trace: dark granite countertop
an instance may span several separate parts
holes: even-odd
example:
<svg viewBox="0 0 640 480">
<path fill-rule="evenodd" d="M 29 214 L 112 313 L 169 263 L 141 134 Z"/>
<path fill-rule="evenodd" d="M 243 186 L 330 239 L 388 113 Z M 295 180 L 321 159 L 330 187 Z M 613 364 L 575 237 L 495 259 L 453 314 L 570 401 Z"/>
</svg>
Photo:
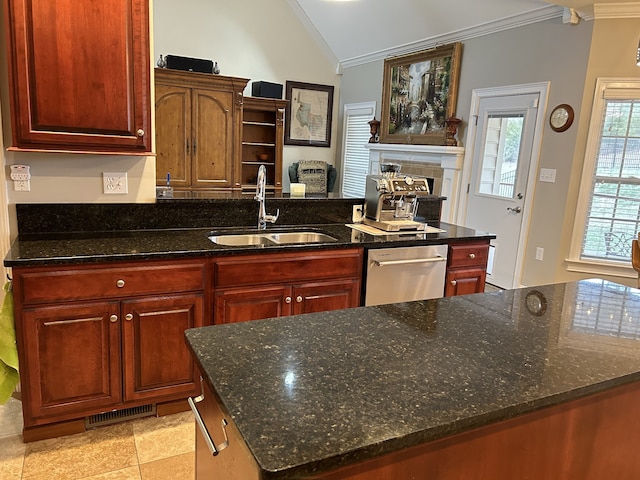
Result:
<svg viewBox="0 0 640 480">
<path fill-rule="evenodd" d="M 326 233 L 335 238 L 335 242 L 303 245 L 297 244 L 265 246 L 220 246 L 209 240 L 208 235 L 213 232 L 221 233 L 248 232 L 256 230 L 256 202 L 252 200 L 186 200 L 156 204 L 70 205 L 18 205 L 19 237 L 12 245 L 4 260 L 6 267 L 20 267 L 200 257 L 250 253 L 357 247 L 373 248 L 443 243 L 479 238 L 484 239 L 496 238 L 491 234 L 472 229 L 425 219 L 428 224 L 446 230 L 442 233 L 375 236 L 353 230 L 345 225 L 350 222 L 353 205 L 357 200 L 305 199 L 301 200 L 271 199 L 269 208 L 280 208 L 281 215 L 277 224 L 268 226 L 270 232 L 302 229 Z"/>
<path fill-rule="evenodd" d="M 210 386 L 216 391 L 267 478 L 290 479 L 324 471 L 464 431 L 628 383 L 640 381 L 640 291 L 601 280 L 585 280 L 579 282 L 424 301 L 353 309 L 191 329 L 186 332 L 187 340 Z"/>
</svg>

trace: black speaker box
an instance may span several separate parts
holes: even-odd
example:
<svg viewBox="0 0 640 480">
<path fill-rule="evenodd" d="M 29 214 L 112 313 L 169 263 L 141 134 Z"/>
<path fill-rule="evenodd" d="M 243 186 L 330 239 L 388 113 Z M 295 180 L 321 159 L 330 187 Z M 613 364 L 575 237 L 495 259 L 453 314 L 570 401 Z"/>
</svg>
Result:
<svg viewBox="0 0 640 480">
<path fill-rule="evenodd" d="M 252 96 L 257 97 L 271 98 L 278 99 L 282 99 L 283 89 L 283 85 L 279 84 L 262 81 L 252 82 Z"/>
<path fill-rule="evenodd" d="M 213 61 L 201 59 L 180 56 L 170 55 L 166 55 L 166 68 L 171 69 L 204 73 L 212 73 L 213 69 Z"/>
</svg>

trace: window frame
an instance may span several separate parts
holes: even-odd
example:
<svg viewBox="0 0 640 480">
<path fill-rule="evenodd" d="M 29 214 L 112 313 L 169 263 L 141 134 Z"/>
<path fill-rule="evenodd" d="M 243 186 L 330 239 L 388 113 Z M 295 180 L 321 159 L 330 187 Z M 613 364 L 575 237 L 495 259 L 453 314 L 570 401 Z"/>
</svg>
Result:
<svg viewBox="0 0 640 480">
<path fill-rule="evenodd" d="M 374 119 L 376 114 L 376 101 L 370 101 L 368 102 L 350 103 L 344 105 L 343 118 L 343 128 L 341 160 L 341 168 L 342 172 L 340 178 L 340 191 L 343 196 L 344 194 L 344 179 L 346 172 L 345 164 L 346 157 L 348 125 L 349 117 L 354 115 L 361 116 L 370 116 L 370 121 Z M 369 173 L 370 165 L 369 159 L 367 162 L 367 173 Z M 350 198 L 361 198 L 359 197 L 347 197 Z M 363 192 L 362 198 L 364 198 L 364 194 Z"/>
<path fill-rule="evenodd" d="M 629 278 L 637 278 L 637 273 L 633 268 L 630 261 L 587 259 L 581 258 L 582 248 L 590 202 L 593 191 L 593 181 L 599 148 L 601 140 L 601 133 L 604 117 L 607 97 L 612 99 L 611 94 L 604 95 L 609 91 L 629 92 L 630 96 L 625 98 L 640 98 L 640 78 L 614 78 L 603 77 L 597 78 L 595 89 L 581 179 L 570 247 L 569 256 L 566 260 L 568 271 L 590 274 Z"/>
</svg>

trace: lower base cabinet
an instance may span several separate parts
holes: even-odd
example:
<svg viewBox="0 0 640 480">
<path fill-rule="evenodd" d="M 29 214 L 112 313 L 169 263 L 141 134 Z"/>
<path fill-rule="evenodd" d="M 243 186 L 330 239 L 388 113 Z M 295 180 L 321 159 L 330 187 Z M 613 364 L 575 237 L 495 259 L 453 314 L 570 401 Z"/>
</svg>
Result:
<svg viewBox="0 0 640 480">
<path fill-rule="evenodd" d="M 461 295 L 484 292 L 489 248 L 489 240 L 481 241 L 467 242 L 456 244 L 450 244 L 448 249 L 447 266 L 447 272 L 445 282 L 445 296 L 450 296 Z"/>
<path fill-rule="evenodd" d="M 199 391 L 195 366 L 184 340 L 184 329 L 205 325 L 205 297 L 204 286 L 206 266 L 204 262 L 179 262 L 173 264 L 119 265 L 64 268 L 14 268 L 14 289 L 16 326 L 20 358 L 25 442 L 53 435 L 37 433 L 39 428 L 56 423 L 82 419 L 86 416 L 148 404 L 184 400 Z"/>
<path fill-rule="evenodd" d="M 214 324 L 220 324 L 262 319 L 296 314 L 311 313 L 355 307 L 359 306 L 362 263 L 362 249 L 346 249 L 341 250 L 292 254 L 253 255 L 220 259 L 215 262 L 214 273 L 215 295 L 214 306 Z"/>
</svg>

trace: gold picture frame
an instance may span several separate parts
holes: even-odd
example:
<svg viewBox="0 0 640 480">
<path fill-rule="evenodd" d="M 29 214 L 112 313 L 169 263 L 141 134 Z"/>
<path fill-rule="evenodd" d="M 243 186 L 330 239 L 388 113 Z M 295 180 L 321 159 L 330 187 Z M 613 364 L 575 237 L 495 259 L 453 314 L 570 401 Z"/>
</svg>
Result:
<svg viewBox="0 0 640 480">
<path fill-rule="evenodd" d="M 385 59 L 384 65 L 380 143 L 392 143 L 438 145 L 446 145 L 446 130 L 445 119 L 455 116 L 458 89 L 462 44 L 458 42 L 411 54 Z"/>
</svg>

